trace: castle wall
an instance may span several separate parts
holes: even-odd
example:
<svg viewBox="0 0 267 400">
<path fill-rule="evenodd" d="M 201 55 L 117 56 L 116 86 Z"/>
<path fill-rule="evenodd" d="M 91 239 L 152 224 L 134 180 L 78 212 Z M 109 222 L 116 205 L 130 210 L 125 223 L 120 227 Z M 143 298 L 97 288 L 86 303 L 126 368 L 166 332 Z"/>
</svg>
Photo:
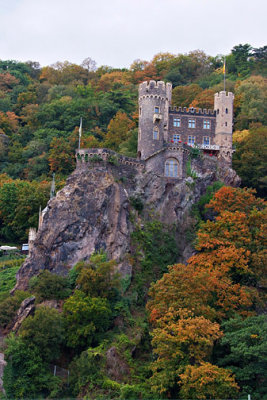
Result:
<svg viewBox="0 0 267 400">
<path fill-rule="evenodd" d="M 173 159 L 178 162 L 178 176 L 174 179 L 183 179 L 186 175 L 186 162 L 188 158 L 189 152 L 182 144 L 165 144 L 163 149 L 146 160 L 146 170 L 151 171 L 163 177 L 165 176 L 165 164 L 167 160 Z M 166 179 L 173 179 L 175 178 L 166 177 Z"/>
<path fill-rule="evenodd" d="M 180 135 L 180 141 L 184 143 L 188 143 L 189 136 L 195 136 L 195 143 L 199 145 L 204 145 L 204 137 L 209 137 L 211 145 L 215 144 L 214 140 L 215 138 L 216 118 L 215 113 L 210 110 L 209 109 L 210 113 L 206 112 L 201 114 L 196 112 L 195 110 L 191 112 L 184 112 L 177 110 L 170 109 L 169 114 L 169 127 L 168 142 L 174 139 L 174 135 Z M 195 120 L 195 128 L 189 128 L 189 120 Z M 180 121 L 180 126 L 174 126 L 174 120 L 178 118 Z M 207 127 L 207 121 L 209 124 L 209 128 L 204 130 L 204 120 Z"/>
<path fill-rule="evenodd" d="M 134 158 L 121 155 L 112 150 L 104 148 L 90 148 L 88 149 L 82 149 L 76 150 L 76 160 L 77 166 L 80 166 L 88 164 L 92 162 L 108 162 L 112 164 L 119 164 L 127 166 L 136 168 L 140 170 L 145 170 L 145 162 L 138 160 Z"/>
</svg>

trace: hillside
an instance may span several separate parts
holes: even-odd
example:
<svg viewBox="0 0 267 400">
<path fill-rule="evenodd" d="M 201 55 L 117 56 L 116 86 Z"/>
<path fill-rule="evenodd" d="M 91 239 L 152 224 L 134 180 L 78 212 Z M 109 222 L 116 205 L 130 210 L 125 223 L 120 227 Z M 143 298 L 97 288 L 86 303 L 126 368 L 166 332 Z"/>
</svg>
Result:
<svg viewBox="0 0 267 400">
<path fill-rule="evenodd" d="M 266 244 L 267 206 L 262 197 L 266 196 L 266 48 L 254 49 L 249 45 L 237 45 L 226 58 L 227 74 L 226 89 L 235 93 L 234 114 L 235 131 L 233 138 L 236 147 L 232 167 L 209 152 L 203 152 L 182 142 L 167 145 L 179 154 L 179 175 L 163 175 L 155 168 L 147 168 L 146 160 L 136 160 L 138 124 L 137 84 L 146 79 L 171 81 L 173 85 L 173 106 L 212 108 L 214 93 L 223 89 L 223 56 L 210 57 L 200 51 L 176 55 L 166 53 L 157 55 L 149 62 L 137 60 L 127 69 L 96 68 L 93 60 L 87 59 L 79 66 L 66 62 L 43 68 L 32 62 L 0 61 L 0 241 L 11 243 L 26 241 L 29 227 L 37 227 L 39 208 L 45 209 L 37 235 L 26 260 L 0 255 L 0 345 L 5 358 L 0 353 L 0 385 L 2 377 L 7 399 L 47 398 L 85 398 L 94 400 L 115 399 L 245 399 L 250 393 L 253 400 L 262 400 L 267 395 L 265 362 L 267 357 L 266 292 Z M 81 148 L 98 147 L 103 149 L 79 153 L 75 162 L 80 116 L 83 120 Z M 49 199 L 52 175 L 56 172 L 56 196 Z"/>
</svg>

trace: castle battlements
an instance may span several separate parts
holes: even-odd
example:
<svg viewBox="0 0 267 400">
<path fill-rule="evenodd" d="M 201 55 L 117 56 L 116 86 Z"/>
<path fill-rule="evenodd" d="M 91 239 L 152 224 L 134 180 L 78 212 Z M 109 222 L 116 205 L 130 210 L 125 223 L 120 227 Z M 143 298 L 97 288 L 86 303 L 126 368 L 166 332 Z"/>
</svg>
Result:
<svg viewBox="0 0 267 400">
<path fill-rule="evenodd" d="M 169 108 L 169 112 L 172 113 L 180 113 L 186 115 L 195 115 L 212 116 L 216 117 L 216 113 L 215 110 L 208 109 L 194 108 L 193 107 L 189 108 L 183 107 L 178 107 L 174 106 Z"/>
<path fill-rule="evenodd" d="M 171 101 L 172 87 L 171 83 L 166 83 L 162 81 L 156 81 L 152 80 L 148 82 L 147 81 L 143 82 L 139 85 L 139 97 L 151 97 L 158 96 Z"/>
<path fill-rule="evenodd" d="M 234 98 L 234 94 L 231 92 L 222 91 L 218 93 L 215 93 L 214 98 L 215 96 L 215 100 L 218 99 L 225 99 L 223 98 L 231 99 L 233 102 Z"/>
</svg>

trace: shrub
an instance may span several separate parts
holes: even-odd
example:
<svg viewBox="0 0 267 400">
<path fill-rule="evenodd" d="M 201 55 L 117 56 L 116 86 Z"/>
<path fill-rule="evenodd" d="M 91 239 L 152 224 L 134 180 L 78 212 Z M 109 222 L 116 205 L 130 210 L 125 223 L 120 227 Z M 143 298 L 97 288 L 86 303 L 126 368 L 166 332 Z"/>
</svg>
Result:
<svg viewBox="0 0 267 400">
<path fill-rule="evenodd" d="M 144 206 L 142 201 L 140 197 L 135 196 L 131 196 L 133 197 L 130 197 L 130 203 L 136 210 L 141 212 L 142 211 Z"/>
<path fill-rule="evenodd" d="M 60 276 L 53 274 L 47 270 L 43 271 L 36 277 L 31 278 L 30 283 L 30 288 L 36 296 L 38 302 L 45 300 L 51 300 L 53 299 L 58 300 L 66 298 L 70 295 L 71 291 L 69 287 L 69 283 L 68 278 Z"/>
<path fill-rule="evenodd" d="M 30 294 L 29 292 L 20 291 L 16 291 L 14 295 L 15 296 L 10 296 L 3 300 L 0 304 L 0 325 L 3 329 L 4 328 L 8 327 L 11 322 L 14 318 L 16 314 L 16 313 L 20 306 L 22 301 L 31 295 Z"/>
</svg>

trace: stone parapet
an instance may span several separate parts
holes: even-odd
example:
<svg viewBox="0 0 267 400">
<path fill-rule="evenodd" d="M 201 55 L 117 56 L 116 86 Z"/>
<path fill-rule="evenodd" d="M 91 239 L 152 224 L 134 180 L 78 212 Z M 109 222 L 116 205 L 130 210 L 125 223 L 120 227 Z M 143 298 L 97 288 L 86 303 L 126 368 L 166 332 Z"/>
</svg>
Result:
<svg viewBox="0 0 267 400">
<path fill-rule="evenodd" d="M 76 158 L 77 168 L 82 165 L 89 162 L 95 162 L 100 161 L 109 162 L 112 164 L 119 164 L 131 166 L 141 170 L 145 169 L 145 162 L 134 158 L 121 155 L 112 150 L 105 148 L 90 148 L 84 149 L 76 150 Z"/>
<path fill-rule="evenodd" d="M 207 116 L 211 117 L 212 116 L 216 117 L 216 113 L 215 110 L 207 109 L 196 108 L 190 107 L 192 108 L 182 107 L 178 107 L 174 106 L 169 108 L 169 113 L 172 114 L 176 114 L 191 115 L 200 115 Z"/>
</svg>

